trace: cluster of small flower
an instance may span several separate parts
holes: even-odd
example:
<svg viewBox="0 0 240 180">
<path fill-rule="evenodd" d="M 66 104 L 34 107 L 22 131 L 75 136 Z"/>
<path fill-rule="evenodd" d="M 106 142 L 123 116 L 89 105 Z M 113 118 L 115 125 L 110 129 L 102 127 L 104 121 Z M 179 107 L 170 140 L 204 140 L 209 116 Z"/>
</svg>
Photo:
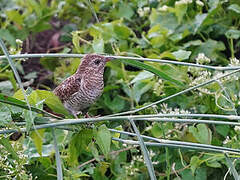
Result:
<svg viewBox="0 0 240 180">
<path fill-rule="evenodd" d="M 203 53 L 199 53 L 197 57 L 196 56 L 196 60 L 197 64 L 206 64 L 204 63 L 209 64 L 211 62 L 210 58 L 209 58 Z"/>
<path fill-rule="evenodd" d="M 21 39 L 16 39 L 16 42 L 17 46 L 15 47 L 10 46 L 12 47 L 10 47 L 9 52 L 11 54 L 20 54 L 22 49 L 23 41 L 19 40 Z"/>
<path fill-rule="evenodd" d="M 141 8 L 137 8 L 139 9 L 137 11 L 140 17 L 146 16 L 150 11 L 150 7 L 145 7 Z"/>
<path fill-rule="evenodd" d="M 191 112 L 187 110 L 177 108 L 173 108 L 169 107 L 168 106 L 166 103 L 163 103 L 161 104 L 160 113 L 165 114 L 191 114 Z"/>
</svg>

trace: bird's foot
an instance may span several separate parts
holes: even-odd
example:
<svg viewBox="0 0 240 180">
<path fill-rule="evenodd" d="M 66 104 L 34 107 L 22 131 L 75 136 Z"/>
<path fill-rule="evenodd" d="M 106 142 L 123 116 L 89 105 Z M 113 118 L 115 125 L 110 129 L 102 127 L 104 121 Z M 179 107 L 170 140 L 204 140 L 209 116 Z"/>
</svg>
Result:
<svg viewBox="0 0 240 180">
<path fill-rule="evenodd" d="M 72 113 L 73 115 L 76 119 L 79 119 L 78 115 L 82 115 L 82 112 L 80 111 L 78 112 L 74 112 Z"/>
<path fill-rule="evenodd" d="M 85 118 L 97 118 L 101 116 L 99 115 L 95 116 L 91 116 L 87 113 L 89 112 L 87 112 L 84 117 Z"/>
</svg>

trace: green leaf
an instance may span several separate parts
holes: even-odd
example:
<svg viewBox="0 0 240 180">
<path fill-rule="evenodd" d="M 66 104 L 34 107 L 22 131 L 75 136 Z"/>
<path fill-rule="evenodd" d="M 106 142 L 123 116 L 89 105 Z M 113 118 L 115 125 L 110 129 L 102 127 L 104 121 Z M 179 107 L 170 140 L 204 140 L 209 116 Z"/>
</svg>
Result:
<svg viewBox="0 0 240 180">
<path fill-rule="evenodd" d="M 0 82 L 0 92 L 1 92 L 7 95 L 11 95 L 13 92 L 12 93 L 13 88 L 12 83 L 8 80 L 6 81 L 4 81 Z"/>
<path fill-rule="evenodd" d="M 224 51 L 226 48 L 223 42 L 219 41 L 211 40 L 213 39 L 208 39 L 207 41 L 203 43 L 199 46 L 192 52 L 191 59 L 195 59 L 199 53 L 203 53 L 212 60 L 214 60 L 220 57 L 224 57 L 224 55 L 220 54 L 220 51 Z"/>
<path fill-rule="evenodd" d="M 27 104 L 23 101 L 20 100 L 13 97 L 8 96 L 0 93 L 0 102 L 16 106 L 26 109 L 28 109 Z"/>
<path fill-rule="evenodd" d="M 168 75 L 151 66 L 135 60 L 122 60 L 122 62 L 138 68 L 151 72 L 156 75 L 163 79 L 175 84 L 179 86 L 183 86 L 185 85 L 181 82 L 172 78 Z"/>
<path fill-rule="evenodd" d="M 122 111 L 125 105 L 125 101 L 119 96 L 117 95 L 116 97 L 115 95 L 112 101 L 109 95 L 110 94 L 103 94 L 104 102 L 105 105 L 115 113 Z"/>
<path fill-rule="evenodd" d="M 108 155 L 109 151 L 110 153 L 111 138 L 111 134 L 107 127 L 103 124 L 104 125 L 101 125 L 98 129 L 94 134 L 95 134 L 94 136 L 96 140 L 96 142 L 100 148 L 102 152 L 107 159 Z"/>
<path fill-rule="evenodd" d="M 37 78 L 37 72 L 33 71 L 35 72 L 31 72 L 24 76 L 25 79 L 29 79 L 28 80 Z"/>
<path fill-rule="evenodd" d="M 159 12 L 155 9 L 153 7 L 151 14 L 149 18 L 150 18 L 151 26 L 152 27 L 157 24 L 161 26 L 161 27 L 166 29 L 169 31 L 175 32 L 174 31 L 178 26 L 179 24 L 178 23 L 177 16 L 176 18 L 175 14 L 171 13 Z"/>
<path fill-rule="evenodd" d="M 20 159 L 19 158 L 17 154 L 14 149 L 10 143 L 8 139 L 4 138 L 1 138 L 0 140 L 0 144 L 2 144 L 11 155 L 12 155 L 13 159 L 17 160 L 19 162 Z"/>
<path fill-rule="evenodd" d="M 213 168 L 221 168 L 222 166 L 219 162 L 215 161 L 210 161 L 209 163 L 207 160 L 206 165 Z"/>
<path fill-rule="evenodd" d="M 153 87 L 154 83 L 155 82 L 148 82 L 150 81 L 146 82 L 139 81 L 135 83 L 132 90 L 133 90 L 132 95 L 134 100 L 138 103 L 140 100 L 141 96 L 145 93 L 150 89 Z"/>
<path fill-rule="evenodd" d="M 132 32 L 130 29 L 122 24 L 116 24 L 112 27 L 114 27 L 114 32 L 119 39 L 128 39 Z"/>
<path fill-rule="evenodd" d="M 91 151 L 95 159 L 99 162 L 100 162 L 99 154 L 98 150 L 94 144 L 95 143 L 91 142 L 88 147 Z"/>
<path fill-rule="evenodd" d="M 238 30 L 231 29 L 229 30 L 224 34 L 228 37 L 226 38 L 233 39 L 239 39 L 240 35 L 240 31 Z"/>
<path fill-rule="evenodd" d="M 44 134 L 45 129 L 38 129 L 40 130 L 36 130 L 32 132 L 31 131 L 30 137 L 32 138 L 37 150 L 38 153 L 41 157 L 42 155 L 42 149 Z"/>
<path fill-rule="evenodd" d="M 8 107 L 6 106 L 2 103 L 0 103 L 0 125 L 3 126 L 7 125 L 8 124 L 12 121 L 11 113 Z"/>
<path fill-rule="evenodd" d="M 190 57 L 191 53 L 191 51 L 188 51 L 182 50 L 181 49 L 179 50 L 171 53 L 175 56 L 176 59 L 180 61 L 183 60 L 188 59 Z"/>
<path fill-rule="evenodd" d="M 23 22 L 23 20 L 24 20 L 22 15 L 16 10 L 15 9 L 13 10 L 6 11 L 6 15 L 8 16 L 9 20 L 10 20 L 21 26 L 22 26 Z"/>
<path fill-rule="evenodd" d="M 237 4 L 231 4 L 228 8 L 228 9 L 233 11 L 239 14 L 240 14 L 240 6 Z"/>
<path fill-rule="evenodd" d="M 15 37 L 6 29 L 0 29 L 0 37 L 6 41 L 11 45 L 15 47 L 16 45 Z"/>
<path fill-rule="evenodd" d="M 148 71 L 143 71 L 141 72 L 136 76 L 135 77 L 130 83 L 130 84 L 134 84 L 134 83 L 142 80 L 149 79 L 155 76 L 154 75 L 154 74 Z"/>
<path fill-rule="evenodd" d="M 122 3 L 118 11 L 118 16 L 121 17 L 125 18 L 129 20 L 131 20 L 132 15 L 133 17 L 134 12 L 129 4 L 127 4 L 123 3 L 123 5 Z"/>
<path fill-rule="evenodd" d="M 186 15 L 188 5 L 184 3 L 178 3 L 180 4 L 175 4 L 175 6 L 174 10 L 175 14 L 178 19 L 178 23 L 181 23 L 183 19 L 184 15 Z"/>
<path fill-rule="evenodd" d="M 77 165 L 78 163 L 78 156 L 83 153 L 89 151 L 88 146 L 91 141 L 93 137 L 93 130 L 89 129 L 84 129 L 73 135 L 70 141 L 68 151 L 69 154 L 68 161 L 70 165 Z"/>
<path fill-rule="evenodd" d="M 42 101 L 43 99 L 45 104 L 55 112 L 60 114 L 64 114 L 65 116 L 69 116 L 69 113 L 65 108 L 58 97 L 51 91 L 41 90 L 37 90 L 35 91 Z"/>
<path fill-rule="evenodd" d="M 154 123 L 151 129 L 151 132 L 155 138 L 156 136 L 157 138 L 162 136 L 163 132 L 162 134 L 162 129 L 159 125 L 159 123 Z"/>
<path fill-rule="evenodd" d="M 104 40 L 101 38 L 97 39 L 95 39 L 93 40 L 93 44 L 92 44 L 94 52 L 99 53 L 103 53 L 104 51 Z"/>
<path fill-rule="evenodd" d="M 202 13 L 204 14 L 197 14 L 194 21 L 194 28 L 195 26 L 194 30 L 194 34 L 197 33 L 197 32 L 203 23 L 206 18 L 207 18 L 208 14 L 206 13 Z"/>
<path fill-rule="evenodd" d="M 202 162 L 199 158 L 200 157 L 194 156 L 192 156 L 191 159 L 190 163 L 190 167 L 192 172 L 192 174 L 194 174 L 196 169 L 200 166 Z"/>
<path fill-rule="evenodd" d="M 196 128 L 193 126 L 189 127 L 189 132 L 191 132 L 195 138 L 196 138 L 198 142 L 205 144 L 211 144 L 212 137 L 212 133 L 210 129 L 204 124 L 198 124 Z"/>
<path fill-rule="evenodd" d="M 216 131 L 224 137 L 226 137 L 228 134 L 230 130 L 230 129 L 229 125 L 216 125 Z"/>
</svg>

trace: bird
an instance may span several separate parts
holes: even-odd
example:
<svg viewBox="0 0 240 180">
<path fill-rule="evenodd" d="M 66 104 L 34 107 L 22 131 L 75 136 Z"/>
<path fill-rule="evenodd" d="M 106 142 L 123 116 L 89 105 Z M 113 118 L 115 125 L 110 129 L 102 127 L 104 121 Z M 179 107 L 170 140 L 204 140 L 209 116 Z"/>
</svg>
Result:
<svg viewBox="0 0 240 180">
<path fill-rule="evenodd" d="M 114 57 L 108 56 L 104 56 L 96 54 L 88 54 L 83 57 L 79 66 L 77 70 L 73 75 L 69 77 L 57 86 L 53 91 L 54 94 L 59 97 L 65 108 L 77 119 L 79 113 L 86 114 L 87 118 L 89 116 L 87 112 L 91 104 L 93 104 L 101 95 L 103 91 L 104 85 L 103 77 L 104 71 L 105 66 L 108 61 L 115 59 Z"/>
</svg>

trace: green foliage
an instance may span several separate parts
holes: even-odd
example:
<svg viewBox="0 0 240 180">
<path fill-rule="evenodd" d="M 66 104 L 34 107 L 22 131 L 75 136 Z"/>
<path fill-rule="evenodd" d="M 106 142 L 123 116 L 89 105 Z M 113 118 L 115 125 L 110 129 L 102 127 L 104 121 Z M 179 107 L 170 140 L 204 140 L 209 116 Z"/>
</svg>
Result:
<svg viewBox="0 0 240 180">
<path fill-rule="evenodd" d="M 11 54 L 20 54 L 30 38 L 38 45 L 37 34 L 46 30 L 51 30 L 55 17 L 64 25 L 54 24 L 60 32 L 59 43 L 70 43 L 71 49 L 67 47 L 63 48 L 62 53 L 70 52 L 83 54 L 90 53 L 103 53 L 124 56 L 132 56 L 188 62 L 202 65 L 227 66 L 240 66 L 239 58 L 240 38 L 240 4 L 238 0 L 212 0 L 206 1 L 200 0 L 194 1 L 174 0 L 156 1 L 138 0 L 128 1 L 120 0 L 92 1 L 58 0 L 54 1 L 42 0 L 2 0 L 0 15 L 0 36 L 6 44 Z M 29 179 L 33 178 L 46 179 L 53 179 L 56 175 L 53 140 L 50 128 L 29 132 L 38 124 L 53 122 L 53 117 L 66 118 L 74 118 L 64 107 L 59 99 L 50 91 L 52 84 L 39 84 L 25 91 L 32 110 L 30 114 L 22 92 L 18 87 L 14 75 L 5 59 L 0 59 L 0 125 L 2 129 L 24 127 L 28 131 L 17 141 L 10 141 L 11 136 L 1 134 L 0 141 L 0 179 Z M 109 128 L 127 131 L 131 131 L 132 127 L 124 121 L 108 121 L 90 125 L 60 126 L 56 131 L 56 136 L 61 157 L 64 176 L 65 179 L 148 179 L 149 175 L 139 148 L 134 146 L 130 148 L 119 142 L 111 140 L 114 138 L 131 139 L 126 135 L 110 132 Z M 104 79 L 105 83 L 104 93 L 90 109 L 88 114 L 102 116 L 136 109 L 172 95 L 185 89 L 207 81 L 224 73 L 200 68 L 125 59 L 108 62 L 106 67 Z M 154 147 L 148 147 L 150 156 L 158 179 L 219 179 L 225 176 L 229 166 L 235 177 L 240 166 L 237 160 L 232 163 L 230 157 L 226 160 L 223 154 L 202 152 L 195 150 Z M 239 73 L 220 80 L 168 100 L 151 108 L 146 109 L 136 114 L 154 114 L 158 113 L 169 114 L 192 113 L 236 115 L 239 104 Z M 191 142 L 240 149 L 240 131 L 238 126 L 222 125 L 191 124 L 162 122 L 135 121 L 141 134 L 152 136 L 156 138 Z M 64 59 L 40 58 L 40 64 L 53 74 L 48 78 L 56 85 L 74 73 L 79 65 L 80 59 Z M 25 73 L 20 60 L 16 59 L 14 63 L 25 84 L 38 79 L 39 72 Z M 100 22 L 93 17 L 95 12 Z M 38 87 L 48 89 L 42 91 Z"/>
</svg>

